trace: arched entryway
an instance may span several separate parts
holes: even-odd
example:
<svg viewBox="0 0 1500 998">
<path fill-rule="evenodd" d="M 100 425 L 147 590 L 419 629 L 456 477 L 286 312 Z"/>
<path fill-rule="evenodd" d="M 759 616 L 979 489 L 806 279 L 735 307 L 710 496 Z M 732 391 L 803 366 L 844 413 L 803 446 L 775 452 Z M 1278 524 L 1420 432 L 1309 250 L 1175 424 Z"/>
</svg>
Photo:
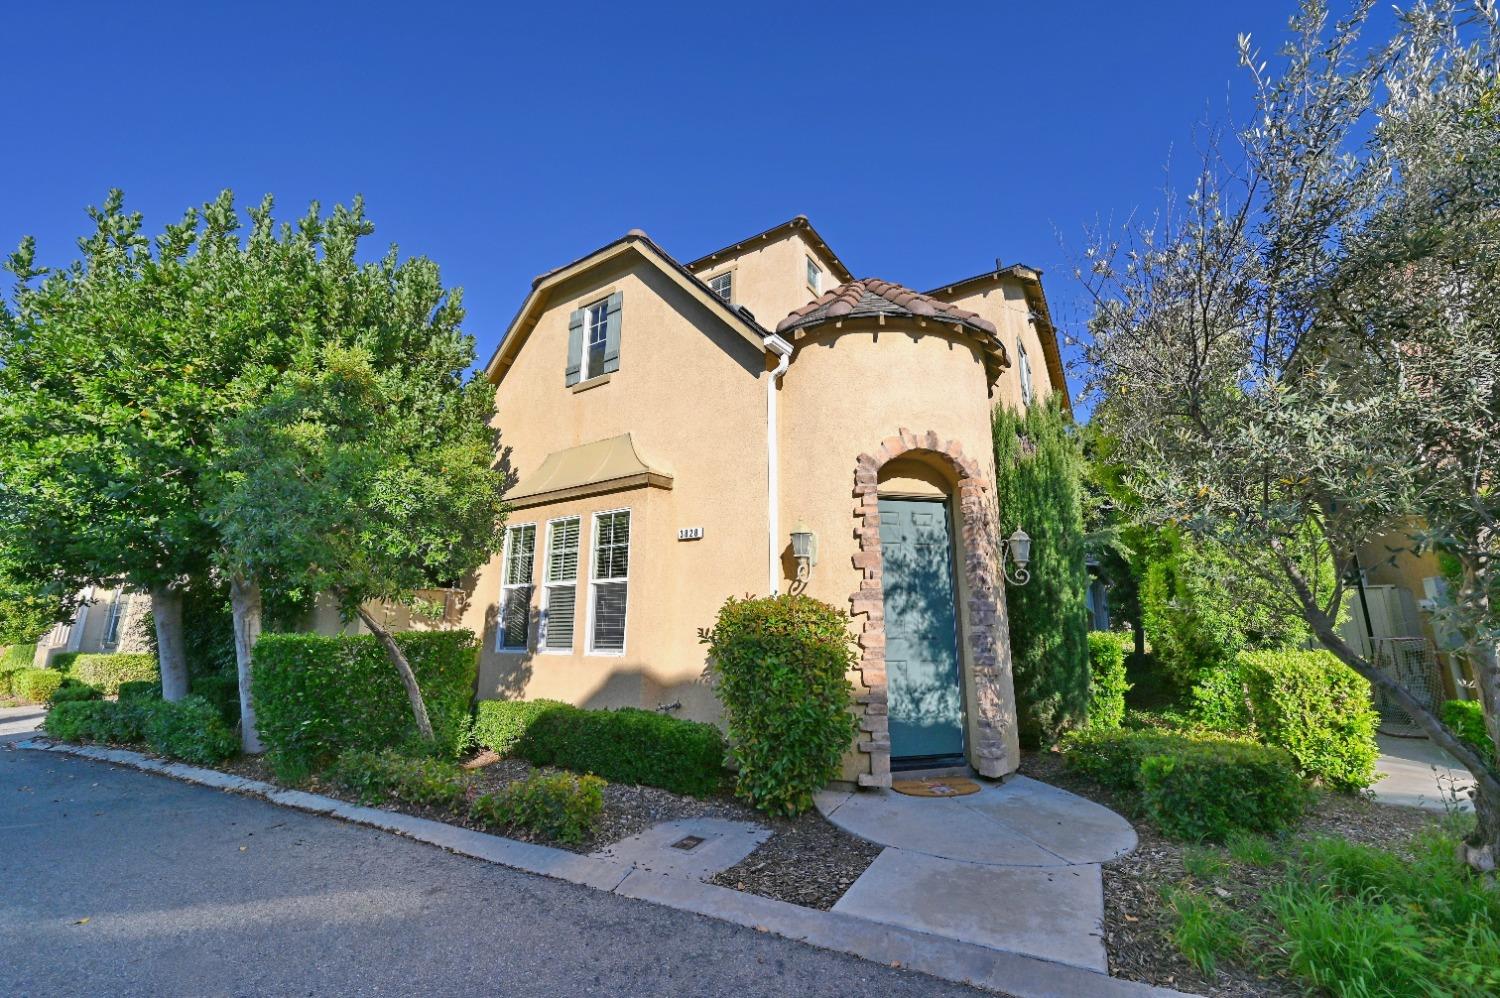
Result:
<svg viewBox="0 0 1500 998">
<path fill-rule="evenodd" d="M 1015 768 L 1015 717 L 992 485 L 958 443 L 902 429 L 871 454 L 860 454 L 854 469 L 860 587 L 851 597 L 851 611 L 859 621 L 862 727 L 859 751 L 868 758 L 868 771 L 858 775 L 862 786 L 889 786 L 894 734 L 900 751 L 937 760 L 955 749 L 983 775 L 1001 776 Z M 894 461 L 905 469 L 934 464 L 947 473 L 948 494 L 923 494 L 920 487 L 887 486 L 882 496 L 882 470 Z M 936 604 L 952 600 L 951 637 L 944 636 L 947 619 Z M 887 601 L 886 570 L 892 570 L 893 599 Z M 893 543 L 889 565 L 883 536 Z M 908 614 L 923 619 L 917 624 L 899 618 Z M 893 728 L 892 692 L 898 695 Z M 923 704 L 912 704 L 913 696 L 927 698 Z M 945 674 L 954 685 L 942 690 Z M 893 685 L 892 664 L 900 668 Z"/>
</svg>

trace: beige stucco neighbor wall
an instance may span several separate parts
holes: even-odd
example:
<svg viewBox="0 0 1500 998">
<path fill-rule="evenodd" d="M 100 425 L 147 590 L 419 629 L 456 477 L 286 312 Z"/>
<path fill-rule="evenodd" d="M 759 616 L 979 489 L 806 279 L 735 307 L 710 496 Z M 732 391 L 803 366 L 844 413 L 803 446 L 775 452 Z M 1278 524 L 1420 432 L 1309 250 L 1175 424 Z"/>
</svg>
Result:
<svg viewBox="0 0 1500 998">
<path fill-rule="evenodd" d="M 788 534 L 800 521 L 817 534 L 820 557 L 806 588 L 810 595 L 855 612 L 854 629 L 861 643 L 861 670 L 854 675 L 864 717 L 860 748 L 846 757 L 842 779 L 871 786 L 889 782 L 889 746 L 884 717 L 883 622 L 878 557 L 870 557 L 870 531 L 878 538 L 878 516 L 872 520 L 882 465 L 901 457 L 882 487 L 889 494 L 923 494 L 923 490 L 948 489 L 958 530 L 960 656 L 966 696 L 966 732 L 970 762 L 985 775 L 999 776 L 1014 769 L 1018 761 L 1008 641 L 1004 624 L 1004 595 L 989 575 L 988 592 L 974 592 L 974 580 L 984 565 L 994 566 L 993 539 L 975 531 L 993 528 L 993 450 L 990 440 L 990 398 L 983 360 L 971 340 L 936 326 L 875 325 L 867 321 L 817 327 L 801 339 L 781 392 L 782 522 Z M 940 471 L 925 476 L 911 466 L 914 459 Z M 790 581 L 792 565 L 788 550 L 783 560 Z"/>
<path fill-rule="evenodd" d="M 1017 278 L 1003 276 L 977 285 L 961 294 L 942 297 L 956 306 L 975 312 L 996 326 L 1011 362 L 1009 368 L 1003 372 L 996 386 L 996 400 L 1019 409 L 1023 408 L 1018 343 L 1024 346 L 1030 364 L 1035 400 L 1044 400 L 1052 394 L 1053 388 L 1049 377 L 1044 349 L 1036 323 L 1031 320 L 1022 282 Z"/>
<path fill-rule="evenodd" d="M 706 659 L 696 631 L 709 626 L 726 596 L 763 593 L 766 587 L 767 485 L 764 354 L 641 257 L 630 254 L 609 267 L 596 269 L 552 290 L 544 312 L 497 388 L 497 414 L 509 463 L 522 482 L 552 452 L 628 432 L 646 464 L 673 477 L 670 490 L 648 486 L 512 511 L 509 524 L 538 523 L 533 616 L 540 607 L 547 520 L 576 513 L 584 518 L 574 648 L 572 654 L 497 652 L 494 625 L 500 586 L 500 558 L 480 571 L 464 624 L 484 636 L 479 688 L 480 697 L 551 697 L 591 706 L 656 706 L 680 700 L 675 716 L 716 721 L 718 702 L 701 681 Z M 619 655 L 585 654 L 592 513 L 624 508 L 632 511 L 625 653 Z M 623 293 L 620 369 L 604 378 L 571 388 L 564 385 L 569 313 L 614 292 Z M 703 527 L 702 540 L 678 541 L 676 532 L 683 527 Z"/>
<path fill-rule="evenodd" d="M 48 667 L 55 656 L 70 651 L 85 653 L 137 653 L 147 651 L 148 647 L 141 629 L 142 619 L 150 608 L 150 599 L 147 594 L 119 588 L 91 587 L 84 592 L 84 600 L 70 625 L 57 626 L 38 641 L 33 663 L 35 667 Z M 115 642 L 105 642 L 109 617 L 116 602 L 122 602 Z"/>
<path fill-rule="evenodd" d="M 738 254 L 726 254 L 711 262 L 702 265 L 694 272 L 704 280 L 732 270 L 732 304 L 746 306 L 763 326 L 772 330 L 782 318 L 843 282 L 835 275 L 833 265 L 826 255 L 808 242 L 800 230 L 792 229 L 760 242 L 745 246 Z M 809 256 L 822 269 L 821 289 L 816 292 L 806 284 L 806 261 Z"/>
</svg>

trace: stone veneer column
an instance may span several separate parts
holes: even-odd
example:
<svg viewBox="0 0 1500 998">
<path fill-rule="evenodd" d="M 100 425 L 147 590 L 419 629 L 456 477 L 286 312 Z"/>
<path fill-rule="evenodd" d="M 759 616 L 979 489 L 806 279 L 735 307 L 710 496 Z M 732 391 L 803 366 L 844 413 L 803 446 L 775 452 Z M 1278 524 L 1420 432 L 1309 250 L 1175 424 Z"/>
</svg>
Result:
<svg viewBox="0 0 1500 998">
<path fill-rule="evenodd" d="M 897 435 L 884 440 L 874 455 L 861 453 L 856 461 L 854 491 L 859 549 L 852 562 L 861 572 L 860 588 L 850 596 L 852 616 L 862 624 L 857 639 L 860 652 L 857 666 L 864 691 L 856 697 L 862 709 L 857 750 L 867 758 L 867 771 L 857 775 L 860 786 L 889 787 L 891 779 L 879 502 L 878 470 L 889 461 L 918 450 L 938 455 L 956 471 L 959 489 L 954 499 L 960 518 L 968 593 L 967 620 L 963 629 L 969 653 L 963 665 L 972 675 L 975 702 L 969 704 L 976 733 L 969 754 L 979 774 L 996 778 L 1014 770 L 1018 756 L 1015 710 L 994 492 L 992 484 L 981 476 L 978 463 L 963 454 L 959 442 L 942 442 L 931 430 L 921 437 L 902 427 Z"/>
</svg>

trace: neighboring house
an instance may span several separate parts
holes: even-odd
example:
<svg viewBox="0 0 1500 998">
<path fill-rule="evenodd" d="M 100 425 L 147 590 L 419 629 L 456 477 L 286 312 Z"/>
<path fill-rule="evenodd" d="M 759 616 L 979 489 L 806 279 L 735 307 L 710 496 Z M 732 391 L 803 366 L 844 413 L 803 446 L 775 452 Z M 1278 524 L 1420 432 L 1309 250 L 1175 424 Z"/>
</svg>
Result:
<svg viewBox="0 0 1500 998">
<path fill-rule="evenodd" d="M 478 693 L 487 698 L 555 698 L 583 705 L 671 710 L 687 718 L 718 721 L 721 710 L 705 677 L 706 654 L 699 638 L 726 598 L 796 589 L 851 611 L 860 649 L 856 681 L 863 731 L 842 775 L 863 785 L 887 785 L 894 768 L 968 763 L 990 777 L 1013 771 L 1018 759 L 989 418 L 999 401 L 1021 406 L 1066 387 L 1038 271 L 1022 266 L 1001 267 L 921 293 L 882 280 L 859 280 L 801 216 L 684 265 L 637 230 L 537 279 L 485 370 L 494 385 L 507 467 L 515 475 L 503 554 L 479 572 L 463 622 L 484 635 Z M 815 546 L 800 580 L 791 534 Z"/>
<path fill-rule="evenodd" d="M 90 587 L 82 591 L 79 607 L 71 621 L 56 626 L 38 641 L 34 662 L 37 667 L 47 667 L 56 655 L 67 652 L 104 653 L 149 651 L 140 632 L 140 620 L 150 609 L 150 596 L 118 587 Z"/>
</svg>

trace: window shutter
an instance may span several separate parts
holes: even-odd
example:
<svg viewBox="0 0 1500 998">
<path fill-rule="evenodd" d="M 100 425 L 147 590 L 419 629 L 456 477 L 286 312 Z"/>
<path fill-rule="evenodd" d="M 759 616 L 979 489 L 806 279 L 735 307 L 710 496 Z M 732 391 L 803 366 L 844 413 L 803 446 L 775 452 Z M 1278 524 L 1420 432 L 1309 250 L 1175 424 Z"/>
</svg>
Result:
<svg viewBox="0 0 1500 998">
<path fill-rule="evenodd" d="M 571 313 L 569 322 L 567 363 L 565 375 L 565 385 L 570 386 L 577 384 L 581 378 L 585 313 L 583 309 L 577 309 Z"/>
<path fill-rule="evenodd" d="M 607 373 L 619 370 L 621 322 L 621 311 L 623 296 L 622 292 L 615 292 L 609 296 L 607 303 L 607 316 L 605 350 L 603 372 Z"/>
</svg>

